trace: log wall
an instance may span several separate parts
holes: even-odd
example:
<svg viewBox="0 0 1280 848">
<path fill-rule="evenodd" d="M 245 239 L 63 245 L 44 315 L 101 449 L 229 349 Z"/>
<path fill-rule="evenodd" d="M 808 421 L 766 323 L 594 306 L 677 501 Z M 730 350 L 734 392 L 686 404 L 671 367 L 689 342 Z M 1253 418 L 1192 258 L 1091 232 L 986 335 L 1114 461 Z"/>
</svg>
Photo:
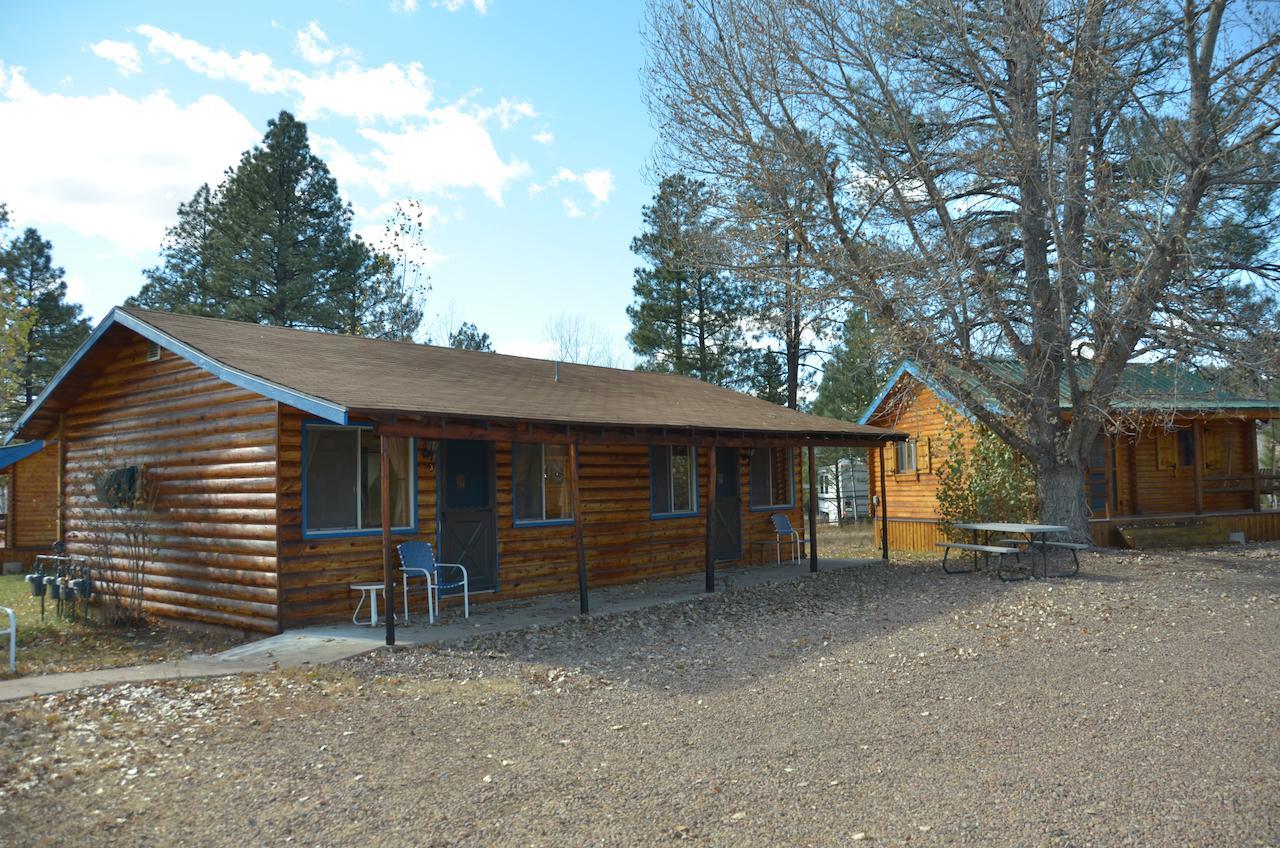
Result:
<svg viewBox="0 0 1280 848">
<path fill-rule="evenodd" d="M 869 423 L 905 431 L 917 442 L 917 471 L 896 472 L 892 445 L 885 448 L 886 471 L 885 494 L 891 550 L 927 550 L 943 539 L 936 526 L 936 500 L 939 483 L 937 472 L 945 460 L 948 435 L 943 402 L 929 388 L 907 376 Z M 1118 436 L 1114 439 L 1114 516 L 1142 516 L 1187 514 L 1195 512 L 1194 467 L 1178 457 L 1176 463 L 1160 466 L 1157 446 L 1163 431 L 1143 431 L 1135 437 Z M 1205 418 L 1202 481 L 1202 501 L 1204 513 L 1248 510 L 1252 506 L 1251 457 L 1246 444 L 1255 431 L 1251 419 L 1228 418 Z M 869 493 L 873 496 L 880 494 L 879 451 L 868 450 Z M 1092 531 L 1097 545 L 1121 544 L 1119 537 L 1106 522 L 1095 521 Z M 1262 524 L 1229 528 L 1262 533 L 1258 538 L 1272 538 L 1271 521 Z M 969 424 L 963 423 L 962 443 L 970 445 Z M 878 544 L 880 508 L 875 508 Z M 1181 429 L 1192 429 L 1184 420 Z"/>
<path fill-rule="evenodd" d="M 68 553 L 125 567 L 117 544 L 109 554 L 102 548 L 105 540 L 119 541 L 118 529 L 97 500 L 95 480 L 106 471 L 129 466 L 141 467 L 153 505 L 147 523 L 153 553 L 144 575 L 143 607 L 152 614 L 264 632 L 275 632 L 279 625 L 276 584 L 276 402 L 238 388 L 164 350 L 158 361 L 148 361 L 146 341 L 139 339 L 116 354 L 67 410 L 65 421 L 65 536 Z"/>
<path fill-rule="evenodd" d="M 5 530 L 5 548 L 0 553 L 5 561 L 15 561 L 23 563 L 24 568 L 30 568 L 36 556 L 49 553 L 58 536 L 58 480 L 60 448 L 57 443 L 49 443 L 41 451 L 15 464 L 7 471 L 10 497 Z"/>
<path fill-rule="evenodd" d="M 697 572 L 705 567 L 708 449 L 699 450 L 699 515 L 656 520 L 650 517 L 649 448 L 642 445 L 583 445 L 580 459 L 582 508 L 589 588 Z M 301 429 L 305 414 L 282 406 L 279 432 L 280 552 L 281 597 L 285 627 L 350 618 L 357 600 L 349 583 L 382 580 L 381 535 L 304 539 L 301 503 Z M 472 603 L 577 590 L 575 526 L 571 525 L 515 526 L 512 511 L 512 444 L 497 441 L 495 451 L 498 589 L 473 595 Z M 416 536 L 397 534 L 396 542 L 413 537 L 438 545 L 436 522 L 436 474 L 426 441 L 416 441 L 418 484 L 418 531 Z M 743 561 L 750 560 L 753 540 L 775 539 L 769 511 L 751 512 L 748 459 L 745 450 L 740 455 L 743 543 Z M 796 505 L 788 511 L 795 526 L 803 527 L 800 451 L 794 459 Z M 410 598 L 415 609 L 422 610 L 423 600 Z"/>
</svg>

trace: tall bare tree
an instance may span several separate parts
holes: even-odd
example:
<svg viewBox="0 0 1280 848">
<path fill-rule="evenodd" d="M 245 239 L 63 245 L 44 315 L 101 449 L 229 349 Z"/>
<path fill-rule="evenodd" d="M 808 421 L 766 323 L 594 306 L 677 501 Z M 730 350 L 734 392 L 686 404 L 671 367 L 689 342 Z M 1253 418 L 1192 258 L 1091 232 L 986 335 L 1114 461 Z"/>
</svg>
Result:
<svg viewBox="0 0 1280 848">
<path fill-rule="evenodd" d="M 896 354 L 913 357 L 1036 468 L 1042 518 L 1087 532 L 1082 472 L 1087 453 L 1121 400 L 1121 375 L 1135 357 L 1242 366 L 1274 376 L 1279 345 L 1274 304 L 1262 292 L 1280 273 L 1276 252 L 1277 131 L 1280 126 L 1280 35 L 1273 7 L 1230 0 L 728 0 L 651 0 L 647 15 L 649 97 L 662 137 L 663 163 L 714 185 L 740 184 L 772 156 L 821 187 L 822 228 L 795 227 L 807 261 L 831 276 L 846 297 L 868 309 Z"/>
</svg>

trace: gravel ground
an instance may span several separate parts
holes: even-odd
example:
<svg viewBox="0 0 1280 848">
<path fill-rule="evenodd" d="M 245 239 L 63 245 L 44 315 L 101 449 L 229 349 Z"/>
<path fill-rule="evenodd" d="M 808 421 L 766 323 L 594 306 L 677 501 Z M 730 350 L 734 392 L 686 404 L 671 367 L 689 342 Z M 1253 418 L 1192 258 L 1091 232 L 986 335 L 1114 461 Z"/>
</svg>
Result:
<svg viewBox="0 0 1280 848">
<path fill-rule="evenodd" d="M 0 710 L 0 843 L 19 845 L 643 845 L 687 839 L 714 845 L 1280 845 L 1280 545 L 1162 554 L 1090 553 L 1080 579 L 1003 584 L 985 575 L 942 576 L 936 565 L 866 566 L 789 585 L 727 591 L 710 599 L 477 640 L 448 649 L 380 653 L 315 672 L 145 685 L 53 696 Z"/>
</svg>

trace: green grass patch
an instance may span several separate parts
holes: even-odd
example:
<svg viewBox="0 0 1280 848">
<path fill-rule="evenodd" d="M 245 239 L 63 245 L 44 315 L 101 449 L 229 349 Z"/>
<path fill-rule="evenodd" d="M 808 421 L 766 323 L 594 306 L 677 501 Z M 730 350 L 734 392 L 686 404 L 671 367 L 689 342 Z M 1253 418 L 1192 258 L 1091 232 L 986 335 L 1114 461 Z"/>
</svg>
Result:
<svg viewBox="0 0 1280 848">
<path fill-rule="evenodd" d="M 14 609 L 18 627 L 17 676 L 119 667 L 179 658 L 193 654 L 218 652 L 245 641 L 244 637 L 232 632 L 192 631 L 157 623 L 131 628 L 100 623 L 98 607 L 91 607 L 89 621 L 85 622 L 80 604 L 75 622 L 56 614 L 56 602 L 46 594 L 44 621 L 40 615 L 40 599 L 31 595 L 29 586 L 22 575 L 0 576 L 0 606 Z M 12 678 L 7 665 L 7 637 L 0 637 L 0 678 Z"/>
</svg>

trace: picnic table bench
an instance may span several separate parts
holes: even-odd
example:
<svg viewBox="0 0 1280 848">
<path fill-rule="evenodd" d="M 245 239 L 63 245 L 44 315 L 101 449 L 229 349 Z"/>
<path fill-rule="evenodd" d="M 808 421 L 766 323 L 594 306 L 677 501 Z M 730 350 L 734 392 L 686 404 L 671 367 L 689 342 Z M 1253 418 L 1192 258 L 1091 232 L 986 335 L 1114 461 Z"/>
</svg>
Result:
<svg viewBox="0 0 1280 848">
<path fill-rule="evenodd" d="M 945 549 L 942 563 L 943 571 L 949 574 L 970 573 L 977 570 L 977 557 L 980 552 L 984 555 L 984 561 L 988 560 L 991 554 L 1000 556 L 998 570 L 1002 570 L 1004 556 L 1011 554 L 1018 558 L 1019 553 L 1018 548 L 1001 545 L 948 542 L 938 542 L 937 546 Z M 948 568 L 948 557 L 951 550 L 970 551 L 973 556 L 973 567 L 968 569 L 954 569 Z"/>
<path fill-rule="evenodd" d="M 1049 548 L 1067 549 L 1071 551 L 1075 566 L 1073 571 L 1053 576 L 1072 576 L 1079 572 L 1079 563 L 1076 552 L 1090 547 L 1080 543 L 1047 539 L 1048 535 L 1069 532 L 1070 528 L 1065 526 L 1006 522 L 979 522 L 953 525 L 958 529 L 971 530 L 973 537 L 973 546 L 965 547 L 958 543 L 939 543 L 940 546 L 950 546 L 961 549 L 974 550 L 974 569 L 978 552 L 984 553 L 988 559 L 991 554 L 1000 554 L 997 573 L 1001 580 L 1035 578 L 1035 556 L 1038 550 L 1042 560 L 1042 573 L 1045 578 L 1049 578 L 1047 553 Z M 1012 551 L 1021 566 L 1020 551 L 1025 544 L 1030 555 L 1030 563 L 1025 572 L 1019 577 L 1008 576 L 1005 571 L 1005 556 Z M 1017 537 L 1000 539 L 992 546 L 990 537 L 994 533 L 1002 533 Z M 984 545 L 978 545 L 979 532 L 984 535 Z M 998 548 L 1002 550 L 982 551 L 983 547 Z M 944 553 L 944 570 L 946 570 L 946 553 Z"/>
</svg>

